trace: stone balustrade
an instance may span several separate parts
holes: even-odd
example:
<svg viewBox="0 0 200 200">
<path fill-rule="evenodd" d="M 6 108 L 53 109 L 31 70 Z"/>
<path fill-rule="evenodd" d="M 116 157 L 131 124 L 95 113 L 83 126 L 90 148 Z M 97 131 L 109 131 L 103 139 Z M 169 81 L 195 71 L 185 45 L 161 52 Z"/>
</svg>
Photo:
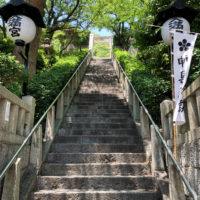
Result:
<svg viewBox="0 0 200 200">
<path fill-rule="evenodd" d="M 23 149 L 18 157 L 7 172 L 4 179 L 0 184 L 1 189 L 3 184 L 3 191 L 0 191 L 0 197 L 2 194 L 2 200 L 26 200 L 30 199 L 30 193 L 33 188 L 42 163 L 46 158 L 48 152 L 58 130 L 62 122 L 64 116 L 67 111 L 84 75 L 91 58 L 91 53 L 89 53 L 66 85 L 52 104 L 45 116 L 43 121 L 36 123 L 38 124 L 33 133 L 31 139 Z M 0 163 L 0 172 L 10 160 L 20 146 L 31 132 L 34 120 L 35 102 L 34 98 L 29 96 L 23 97 L 22 100 L 10 92 L 5 87 L 0 86 Z"/>
<path fill-rule="evenodd" d="M 163 152 L 164 147 L 155 129 L 160 130 L 157 126 L 151 124 L 150 116 L 148 112 L 139 99 L 136 92 L 128 80 L 128 79 L 120 65 L 113 55 L 113 64 L 120 82 L 123 88 L 124 94 L 128 103 L 129 109 L 134 121 L 143 141 L 147 158 L 150 162 L 152 173 L 157 179 L 158 186 L 162 194 L 163 199 L 168 200 L 170 199 L 175 200 L 185 200 L 184 190 L 182 181 L 180 175 L 177 171 L 174 165 L 168 155 Z M 184 131 L 188 129 L 189 126 L 191 130 L 198 130 L 198 114 L 196 109 L 198 102 L 198 84 L 200 79 L 197 79 L 184 93 L 183 97 L 187 104 L 189 116 L 189 121 L 185 126 L 179 127 L 178 131 Z M 163 133 L 165 141 L 171 141 L 168 139 L 173 138 L 172 107 L 172 102 L 167 100 L 161 104 L 162 116 L 162 125 L 163 129 L 159 131 Z M 186 132 L 185 136 L 189 137 L 191 142 L 191 131 L 188 135 Z M 167 176 L 165 163 L 167 164 L 169 181 Z M 179 140 L 177 141 L 182 141 L 183 136 L 178 136 Z M 197 180 L 197 178 L 194 179 Z"/>
<path fill-rule="evenodd" d="M 200 143 L 200 76 L 188 87 L 184 90 L 183 95 L 186 119 L 186 124 L 177 127 L 177 137 L 176 135 L 177 144 L 178 162 L 191 185 L 195 192 L 197 192 L 200 196 L 200 186 L 199 182 L 200 178 L 200 151 L 199 147 Z M 174 141 L 173 128 L 173 105 L 172 101 L 166 100 L 161 103 L 160 107 L 161 111 L 161 119 L 162 123 L 163 135 L 165 139 L 168 143 L 169 147 L 173 150 Z"/>
<path fill-rule="evenodd" d="M 30 96 L 26 96 L 21 99 L 19 98 L 4 87 L 0 85 L 0 150 L 1 148 L 0 155 L 0 172 L 12 157 L 16 151 L 23 142 L 33 126 L 34 121 L 35 105 L 35 99 Z M 24 157 L 20 161 L 16 161 L 21 163 L 20 168 L 23 172 L 27 168 L 29 164 L 30 154 L 31 149 L 29 143 L 23 150 L 20 154 L 20 157 Z M 4 181 L 6 185 L 8 181 L 8 178 Z M 5 191 L 2 198 L 5 199 Z M 12 172 L 11 174 L 11 177 L 14 177 Z"/>
</svg>

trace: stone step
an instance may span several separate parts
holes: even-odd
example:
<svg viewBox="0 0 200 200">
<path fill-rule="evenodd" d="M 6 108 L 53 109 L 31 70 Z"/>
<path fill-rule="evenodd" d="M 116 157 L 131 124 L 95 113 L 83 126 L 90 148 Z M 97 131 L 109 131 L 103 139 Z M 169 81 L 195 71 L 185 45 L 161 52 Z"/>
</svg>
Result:
<svg viewBox="0 0 200 200">
<path fill-rule="evenodd" d="M 83 136 L 57 136 L 54 141 L 54 143 L 70 143 L 87 144 L 96 143 L 100 144 L 104 144 L 108 143 L 113 144 L 136 144 L 141 143 L 142 139 L 138 136 L 102 136 L 89 136 L 85 135 Z"/>
<path fill-rule="evenodd" d="M 123 97 L 123 99 L 113 98 L 112 99 L 99 97 L 95 99 L 94 98 L 92 99 L 88 97 L 88 98 L 79 97 L 79 95 L 77 95 L 74 100 L 73 103 L 77 104 L 81 104 L 79 103 L 84 104 L 82 103 L 87 104 L 98 104 L 100 103 L 105 105 L 110 104 L 114 105 L 118 104 L 116 105 L 121 104 L 126 104 L 127 106 L 127 102 L 124 99 Z"/>
<path fill-rule="evenodd" d="M 127 117 L 128 118 L 114 117 L 89 117 L 83 116 L 85 117 L 65 117 L 63 121 L 65 124 L 65 122 L 68 123 L 80 122 L 83 123 L 88 122 L 93 123 L 97 122 L 102 123 L 133 123 L 133 119 L 131 119 Z"/>
<path fill-rule="evenodd" d="M 137 190 L 126 190 L 122 191 L 118 190 L 101 191 L 93 190 L 73 190 L 68 190 L 42 190 L 34 193 L 32 198 L 34 199 L 32 200 L 132 200 L 160 200 L 162 199 L 158 193 L 153 191 Z"/>
<path fill-rule="evenodd" d="M 52 163 L 66 163 L 64 164 L 71 163 L 78 163 L 76 164 L 85 163 L 130 163 L 141 163 L 146 162 L 146 154 L 144 153 L 49 153 L 47 157 L 47 162 Z"/>
<path fill-rule="evenodd" d="M 99 76 L 87 75 L 86 74 L 84 82 L 85 81 L 92 81 L 97 84 L 106 84 L 104 85 L 108 84 L 112 84 L 114 85 L 119 83 L 117 77 L 103 76 L 105 77 L 101 76 L 97 77 Z"/>
<path fill-rule="evenodd" d="M 86 72 L 85 77 L 84 76 L 85 80 L 91 80 L 91 78 L 93 82 L 98 82 L 107 83 L 105 82 L 101 81 L 105 79 L 110 82 L 117 80 L 118 82 L 118 79 L 116 73 L 112 70 L 108 70 L 106 74 L 106 70 L 104 73 L 103 70 L 97 70 L 95 71 L 91 72 L 93 73 L 89 72 Z"/>
<path fill-rule="evenodd" d="M 89 100 L 93 101 L 98 100 L 103 100 L 107 101 L 111 102 L 109 101 L 114 101 L 119 100 L 124 101 L 124 97 L 123 94 L 118 95 L 120 96 L 109 94 L 90 94 L 87 93 L 83 94 L 77 94 L 77 96 L 75 98 L 81 101 L 82 100 Z"/>
<path fill-rule="evenodd" d="M 106 87 L 107 88 L 122 89 L 121 86 L 122 85 L 118 82 L 114 83 L 115 84 L 111 83 L 105 83 L 107 84 L 103 83 L 96 83 L 92 81 L 86 80 L 84 80 L 80 86 L 80 88 L 85 87 L 89 88 L 92 87 L 102 88 Z"/>
<path fill-rule="evenodd" d="M 87 123 L 80 123 L 76 122 L 72 123 L 67 123 L 65 122 L 64 124 L 63 122 L 61 127 L 63 128 L 80 129 L 86 129 L 84 130 L 91 129 L 123 129 L 123 128 L 127 129 L 131 128 L 135 128 L 135 125 L 132 123 L 95 123 L 91 122 Z"/>
<path fill-rule="evenodd" d="M 121 101 L 117 102 L 113 102 L 115 101 L 111 102 L 91 102 L 93 101 L 87 102 L 81 102 L 83 101 L 79 102 L 74 102 L 76 101 L 72 102 L 72 107 L 73 105 L 80 106 L 123 106 L 127 107 L 128 105 L 128 103 L 126 102 L 119 102 Z"/>
<path fill-rule="evenodd" d="M 58 136 L 62 136 L 79 135 L 85 135 L 105 136 L 103 135 L 108 136 L 118 135 L 125 136 L 134 136 L 134 135 L 138 136 L 136 128 L 114 129 L 84 129 L 76 128 L 78 129 L 72 128 L 74 129 L 69 128 L 65 129 L 61 128 L 60 130 L 59 128 Z"/>
<path fill-rule="evenodd" d="M 128 106 L 120 105 L 94 105 L 96 104 L 90 105 L 92 104 L 88 105 L 90 104 L 86 105 L 78 105 L 74 104 L 76 105 L 71 105 L 71 109 L 73 110 L 74 109 L 81 109 L 96 110 L 108 110 L 106 109 L 111 110 L 124 110 L 128 111 Z"/>
<path fill-rule="evenodd" d="M 57 144 L 53 144 L 51 148 L 51 152 L 58 153 L 111 153 L 109 152 L 116 153 L 142 153 L 144 152 L 144 148 L 143 145 L 135 144 L 131 145 L 115 144 L 75 144 L 69 144 L 55 143 Z"/>
<path fill-rule="evenodd" d="M 144 164 L 104 164 L 100 163 L 96 164 L 92 163 L 84 164 L 65 164 L 46 163 L 42 168 L 41 176 L 46 176 L 127 176 L 131 175 L 132 176 L 142 176 L 150 174 L 150 169 L 148 165 L 143 163 Z"/>
<path fill-rule="evenodd" d="M 108 94 L 119 95 L 117 94 L 121 95 L 122 93 L 122 91 L 120 90 L 111 89 L 109 90 L 106 89 L 106 90 L 102 88 L 103 89 L 96 88 L 94 87 L 89 89 L 87 88 L 88 89 L 84 88 L 80 88 L 79 93 L 80 94 L 88 93 L 97 94 Z"/>
<path fill-rule="evenodd" d="M 92 89 L 88 90 L 79 90 L 79 94 L 83 94 L 87 93 L 91 94 L 89 93 L 96 94 L 107 94 L 111 95 L 111 94 L 116 96 L 117 97 L 121 97 L 122 95 L 122 93 L 120 92 L 111 91 L 99 90 L 95 90 Z"/>
<path fill-rule="evenodd" d="M 124 118 L 129 119 L 127 118 L 132 119 L 130 118 L 130 114 L 129 112 L 123 113 L 98 113 L 98 116 L 97 113 L 95 111 L 94 112 L 82 113 L 83 112 L 75 113 L 69 113 L 65 116 L 68 117 L 94 117 L 109 118 L 116 118 L 114 117 L 120 118 Z"/>
<path fill-rule="evenodd" d="M 117 114 L 122 114 L 126 113 L 130 114 L 129 113 L 128 107 L 127 109 L 99 109 L 101 110 L 97 109 L 78 109 L 70 108 L 69 110 L 70 114 L 75 114 L 79 113 L 86 114 L 96 114 L 98 117 L 99 113 L 100 115 L 103 114 L 116 114 L 117 117 L 119 115 Z"/>
<path fill-rule="evenodd" d="M 112 90 L 116 90 L 117 92 L 117 90 L 121 92 L 121 91 L 123 92 L 122 88 L 120 83 L 116 83 L 112 84 L 113 83 L 108 84 L 110 83 L 105 84 L 101 84 L 89 81 L 85 81 L 80 85 L 80 89 L 93 89 L 91 88 L 98 89 Z"/>
<path fill-rule="evenodd" d="M 72 177 L 62 176 L 38 176 L 37 184 L 38 188 L 38 190 L 49 190 L 54 189 L 52 190 L 63 189 L 82 189 L 105 190 L 135 190 L 139 189 L 139 190 L 143 189 L 148 190 L 155 190 L 156 188 L 156 182 L 154 177 L 150 176 L 115 176 L 117 177 L 111 176 L 76 176 Z"/>
</svg>

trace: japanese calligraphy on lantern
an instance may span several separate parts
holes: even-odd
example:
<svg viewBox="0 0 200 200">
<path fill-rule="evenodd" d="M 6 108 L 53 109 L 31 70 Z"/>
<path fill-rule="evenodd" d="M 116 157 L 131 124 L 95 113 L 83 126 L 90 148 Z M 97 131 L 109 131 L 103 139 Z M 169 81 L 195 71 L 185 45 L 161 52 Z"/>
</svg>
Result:
<svg viewBox="0 0 200 200">
<path fill-rule="evenodd" d="M 169 22 L 169 28 L 174 29 L 183 29 L 184 28 L 183 21 L 181 18 L 175 17 L 176 18 L 172 18 Z"/>
<path fill-rule="evenodd" d="M 21 26 L 22 17 L 18 16 L 14 16 L 10 18 L 7 25 L 8 27 L 9 32 L 11 32 L 11 36 L 14 37 L 18 37 L 20 36 Z"/>
<path fill-rule="evenodd" d="M 181 125 L 185 123 L 184 104 L 182 97 L 182 92 L 187 80 L 190 68 L 190 66 L 192 58 L 193 51 L 197 37 L 197 34 L 193 35 L 191 34 L 178 32 L 174 30 L 173 32 L 174 36 L 173 44 L 174 46 L 174 59 L 173 63 L 174 65 L 174 69 L 175 95 L 175 101 L 176 105 L 174 113 L 173 120 L 177 125 Z"/>
</svg>

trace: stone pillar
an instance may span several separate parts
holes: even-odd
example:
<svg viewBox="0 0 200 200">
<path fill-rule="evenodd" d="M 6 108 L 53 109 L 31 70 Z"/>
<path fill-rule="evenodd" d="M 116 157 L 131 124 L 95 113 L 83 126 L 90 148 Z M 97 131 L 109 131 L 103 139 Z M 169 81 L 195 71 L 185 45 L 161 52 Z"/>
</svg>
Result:
<svg viewBox="0 0 200 200">
<path fill-rule="evenodd" d="M 39 127 L 33 135 L 32 137 L 31 146 L 30 159 L 30 163 L 38 170 L 40 168 L 42 161 L 42 125 L 39 126 Z"/>
<path fill-rule="evenodd" d="M 63 119 L 64 113 L 64 97 L 63 92 L 62 94 L 58 100 L 57 102 L 56 113 L 56 119 L 61 120 Z"/>
<path fill-rule="evenodd" d="M 152 172 L 154 173 L 156 171 L 163 171 L 165 170 L 164 165 L 162 150 L 161 140 L 160 139 L 157 135 L 157 134 L 153 125 L 151 125 L 151 136 L 152 152 Z"/>
<path fill-rule="evenodd" d="M 189 122 L 190 130 L 192 130 L 198 127 L 199 126 L 198 111 L 195 98 L 194 96 L 191 96 L 187 98 L 187 106 L 188 114 Z"/>
<path fill-rule="evenodd" d="M 141 135 L 143 139 L 150 140 L 150 128 L 149 119 L 146 113 L 142 107 L 140 107 L 140 112 L 141 128 Z"/>
<path fill-rule="evenodd" d="M 136 95 L 136 94 L 133 93 L 133 114 L 135 122 L 140 122 L 140 108 L 139 101 Z"/>
<path fill-rule="evenodd" d="M 13 134 L 16 134 L 17 125 L 18 117 L 19 110 L 19 106 L 15 104 L 11 104 L 10 116 L 9 127 L 9 132 Z"/>
<path fill-rule="evenodd" d="M 161 120 L 163 132 L 164 137 L 165 141 L 169 140 L 170 138 L 170 127 L 168 115 L 167 117 L 166 114 L 167 108 L 172 107 L 172 101 L 166 100 L 164 101 L 160 104 L 161 116 Z"/>
<path fill-rule="evenodd" d="M 200 125 L 200 90 L 199 88 L 196 92 L 196 98 L 198 113 L 198 119 Z"/>
<path fill-rule="evenodd" d="M 51 110 L 47 113 L 46 123 L 45 134 L 44 141 L 53 140 L 54 136 L 55 120 L 55 107 L 53 106 Z"/>
<path fill-rule="evenodd" d="M 133 117 L 133 92 L 131 87 L 128 83 L 128 101 L 129 109 Z"/>
<path fill-rule="evenodd" d="M 8 130 L 8 126 L 10 118 L 10 108 L 11 102 L 7 101 L 9 100 L 4 99 L 0 99 L 0 129 L 2 129 L 6 131 Z"/>
<path fill-rule="evenodd" d="M 69 105 L 70 94 L 69 93 L 69 86 L 67 86 L 64 91 L 64 106 L 68 107 Z"/>
<path fill-rule="evenodd" d="M 5 177 L 5 180 L 3 190 L 2 199 L 0 200 L 19 200 L 19 196 L 20 180 L 21 172 L 20 174 L 21 168 L 21 158 L 18 158 L 16 162 L 11 166 L 7 173 Z"/>
<path fill-rule="evenodd" d="M 31 111 L 30 113 L 26 113 L 25 118 L 25 125 L 26 123 L 25 132 L 25 136 L 27 136 L 30 132 L 33 127 L 34 123 L 35 111 L 36 102 L 34 98 L 31 96 L 26 96 L 22 97 L 23 100 L 24 101 L 29 105 L 31 106 Z"/>
<path fill-rule="evenodd" d="M 26 113 L 24 109 L 22 108 L 20 108 L 19 111 L 18 119 L 17 126 L 17 134 L 21 136 L 25 136 L 24 133 L 25 118 L 25 113 Z"/>
<path fill-rule="evenodd" d="M 184 200 L 186 199 L 185 196 L 184 190 L 183 183 L 180 176 L 177 171 L 177 170 L 173 164 L 170 158 L 166 159 L 168 160 L 169 182 L 169 186 L 170 200 Z"/>
</svg>

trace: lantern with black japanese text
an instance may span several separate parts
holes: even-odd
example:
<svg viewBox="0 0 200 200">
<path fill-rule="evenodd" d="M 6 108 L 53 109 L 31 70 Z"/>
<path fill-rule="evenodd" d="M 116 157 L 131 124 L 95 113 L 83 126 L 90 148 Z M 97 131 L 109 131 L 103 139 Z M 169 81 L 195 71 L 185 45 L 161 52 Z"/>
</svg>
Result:
<svg viewBox="0 0 200 200">
<path fill-rule="evenodd" d="M 190 32 L 190 26 L 189 22 L 185 19 L 181 17 L 176 17 L 172 18 L 166 21 L 162 26 L 161 31 L 161 35 L 163 40 L 166 44 L 170 45 L 170 30 L 174 29 L 183 30 L 187 32 Z"/>
<path fill-rule="evenodd" d="M 162 37 L 165 43 L 167 43 L 169 46 L 170 44 L 170 29 L 176 29 L 183 30 L 186 32 L 190 32 L 190 25 L 199 12 L 199 11 L 192 8 L 187 5 L 184 0 L 177 0 L 173 2 L 172 3 L 169 7 L 168 7 L 161 10 L 159 12 L 155 19 L 154 25 L 162 26 L 161 31 Z"/>
<path fill-rule="evenodd" d="M 15 41 L 16 45 L 22 46 L 27 44 L 31 42 L 34 38 L 36 34 L 36 27 L 45 28 L 45 25 L 41 14 L 38 8 L 28 3 L 23 0 L 10 0 L 7 4 L 0 7 L 0 14 L 3 19 L 7 24 L 7 32 L 10 38 Z"/>
<path fill-rule="evenodd" d="M 25 44 L 29 43 L 35 38 L 36 32 L 36 26 L 33 20 L 30 18 L 26 16 L 22 15 L 17 15 L 9 18 L 7 22 L 7 30 L 8 36 L 9 36 L 11 40 L 15 41 L 16 44 L 20 46 L 24 46 Z"/>
</svg>

